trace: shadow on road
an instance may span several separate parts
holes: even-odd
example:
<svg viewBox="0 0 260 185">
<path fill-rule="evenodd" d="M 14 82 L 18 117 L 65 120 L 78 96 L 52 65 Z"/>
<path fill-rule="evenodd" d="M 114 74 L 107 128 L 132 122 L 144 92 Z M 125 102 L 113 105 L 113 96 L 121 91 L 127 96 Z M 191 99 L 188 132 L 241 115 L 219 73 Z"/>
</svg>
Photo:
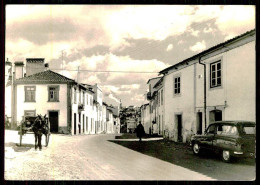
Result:
<svg viewBox="0 0 260 185">
<path fill-rule="evenodd" d="M 19 145 L 19 144 L 11 142 L 7 143 L 5 143 L 5 147 L 10 147 L 16 152 L 24 152 L 30 150 L 30 149 L 35 147 L 34 146 L 33 144 L 22 144 L 22 146 Z"/>
<path fill-rule="evenodd" d="M 211 154 L 207 153 L 201 156 L 195 156 L 192 151 L 190 147 L 186 144 L 163 140 L 159 141 L 140 142 L 136 141 L 118 141 L 113 140 L 109 141 L 136 151 L 174 164 L 203 174 L 218 180 L 246 180 L 244 181 L 255 179 L 256 174 L 255 169 L 255 160 L 249 159 L 240 159 L 235 160 L 231 163 L 224 163 L 218 155 Z"/>
</svg>

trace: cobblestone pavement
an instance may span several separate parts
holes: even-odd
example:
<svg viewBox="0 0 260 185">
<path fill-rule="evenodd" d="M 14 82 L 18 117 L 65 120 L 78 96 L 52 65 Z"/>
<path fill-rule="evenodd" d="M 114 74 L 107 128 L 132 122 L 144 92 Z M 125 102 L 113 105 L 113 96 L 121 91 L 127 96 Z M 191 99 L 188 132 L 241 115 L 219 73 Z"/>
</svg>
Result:
<svg viewBox="0 0 260 185">
<path fill-rule="evenodd" d="M 131 150 L 106 140 L 113 139 L 115 135 L 81 135 L 77 136 L 61 135 L 51 134 L 50 143 L 48 147 L 43 147 L 42 151 L 35 151 L 34 146 L 34 135 L 27 135 L 23 137 L 23 144 L 21 147 L 16 145 L 19 143 L 19 138 L 16 131 L 6 131 L 5 136 L 5 179 L 8 180 L 214 180 L 204 175 L 187 169 Z"/>
</svg>

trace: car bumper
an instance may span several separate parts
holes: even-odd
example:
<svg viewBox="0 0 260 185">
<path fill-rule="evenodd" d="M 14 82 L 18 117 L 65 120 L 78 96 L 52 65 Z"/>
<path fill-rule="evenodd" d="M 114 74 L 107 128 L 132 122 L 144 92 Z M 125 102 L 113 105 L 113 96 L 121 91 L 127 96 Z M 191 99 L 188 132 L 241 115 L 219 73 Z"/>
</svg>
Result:
<svg viewBox="0 0 260 185">
<path fill-rule="evenodd" d="M 235 157 L 240 157 L 251 158 L 255 158 L 255 156 L 256 158 L 255 153 L 251 152 L 243 152 L 239 151 L 235 151 L 231 154 Z"/>
</svg>

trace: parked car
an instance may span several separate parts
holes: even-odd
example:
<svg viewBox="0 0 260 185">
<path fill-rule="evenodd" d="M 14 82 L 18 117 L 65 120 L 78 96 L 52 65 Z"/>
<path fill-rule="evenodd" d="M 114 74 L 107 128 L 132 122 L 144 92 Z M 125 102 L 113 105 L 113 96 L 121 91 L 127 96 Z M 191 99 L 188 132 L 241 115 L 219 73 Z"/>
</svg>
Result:
<svg viewBox="0 0 260 185">
<path fill-rule="evenodd" d="M 195 135 L 191 137 L 191 144 L 194 155 L 199 155 L 203 151 L 212 151 L 217 153 L 221 155 L 223 162 L 230 162 L 233 157 L 255 157 L 256 133 L 255 126 L 255 122 L 245 121 L 219 121 L 213 123 L 209 125 L 204 134 L 205 135 Z"/>
</svg>

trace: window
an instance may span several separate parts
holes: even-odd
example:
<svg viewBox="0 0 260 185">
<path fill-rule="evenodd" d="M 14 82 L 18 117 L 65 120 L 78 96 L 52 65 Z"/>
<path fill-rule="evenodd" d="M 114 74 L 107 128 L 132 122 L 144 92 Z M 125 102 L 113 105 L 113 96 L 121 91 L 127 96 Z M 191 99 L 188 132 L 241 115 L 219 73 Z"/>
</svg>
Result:
<svg viewBox="0 0 260 185">
<path fill-rule="evenodd" d="M 79 90 L 79 103 L 83 103 L 80 101 L 82 100 L 81 97 L 81 90 Z"/>
<path fill-rule="evenodd" d="M 256 134 L 255 126 L 243 126 L 242 131 L 243 134 Z"/>
<path fill-rule="evenodd" d="M 174 94 L 180 94 L 180 77 L 175 77 L 174 80 Z"/>
<path fill-rule="evenodd" d="M 74 90 L 74 102 L 76 105 L 77 101 L 76 102 L 77 99 L 77 92 L 75 88 Z"/>
<path fill-rule="evenodd" d="M 90 131 L 88 129 L 88 117 L 86 115 L 86 132 Z"/>
<path fill-rule="evenodd" d="M 214 134 L 215 132 L 215 125 L 210 125 L 207 130 L 207 133 L 210 134 Z"/>
<path fill-rule="evenodd" d="M 88 93 L 86 96 L 87 102 L 87 106 L 88 104 Z"/>
<path fill-rule="evenodd" d="M 238 131 L 237 132 L 237 128 L 236 126 L 228 125 L 219 125 L 217 130 L 217 134 L 220 135 L 237 135 Z"/>
<path fill-rule="evenodd" d="M 34 110 L 25 110 L 24 113 L 25 118 L 27 116 L 36 116 L 36 111 Z"/>
<path fill-rule="evenodd" d="M 25 86 L 25 102 L 35 102 L 35 91 L 36 87 L 34 86 Z"/>
<path fill-rule="evenodd" d="M 221 61 L 217 61 L 217 62 L 210 64 L 210 87 L 212 88 L 216 87 L 221 86 Z"/>
<path fill-rule="evenodd" d="M 85 92 L 83 92 L 83 103 L 85 106 Z"/>
<path fill-rule="evenodd" d="M 49 86 L 48 88 L 49 92 L 48 95 L 49 93 L 48 100 L 48 101 L 53 102 L 55 102 L 59 101 L 59 86 Z"/>
</svg>

